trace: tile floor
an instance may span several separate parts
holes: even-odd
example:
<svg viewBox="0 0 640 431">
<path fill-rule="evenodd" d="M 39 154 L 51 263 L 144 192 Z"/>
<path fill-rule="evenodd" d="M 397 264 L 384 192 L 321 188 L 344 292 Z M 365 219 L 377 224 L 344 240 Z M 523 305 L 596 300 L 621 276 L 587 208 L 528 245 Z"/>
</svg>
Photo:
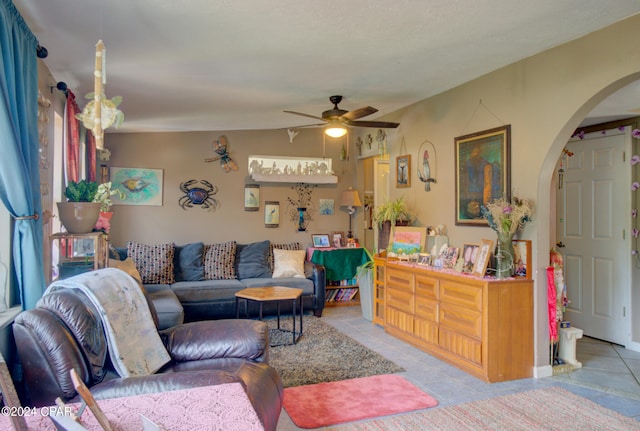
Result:
<svg viewBox="0 0 640 431">
<path fill-rule="evenodd" d="M 417 386 L 437 399 L 440 407 L 513 393 L 552 386 L 560 386 L 576 394 L 589 399 L 605 407 L 640 421 L 640 353 L 627 350 L 621 347 L 584 337 L 578 341 L 576 359 L 584 364 L 582 369 L 548 378 L 536 379 L 532 378 L 500 383 L 486 383 L 385 333 L 383 329 L 363 318 L 359 306 L 325 308 L 322 319 L 366 346 L 392 360 L 407 370 L 402 375 Z M 277 431 L 296 431 L 302 429 L 295 426 L 283 409 L 278 425 Z"/>
</svg>

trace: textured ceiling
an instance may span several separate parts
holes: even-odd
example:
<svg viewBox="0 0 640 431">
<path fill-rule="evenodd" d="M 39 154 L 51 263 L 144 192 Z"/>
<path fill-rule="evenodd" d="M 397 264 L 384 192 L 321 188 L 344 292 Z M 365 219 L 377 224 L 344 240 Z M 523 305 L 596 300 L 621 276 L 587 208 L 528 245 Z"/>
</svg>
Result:
<svg viewBox="0 0 640 431">
<path fill-rule="evenodd" d="M 84 95 L 93 90 L 95 43 L 101 38 L 107 47 L 107 97 L 122 96 L 125 121 L 119 131 L 167 131 L 267 129 L 305 125 L 315 121 L 282 112 L 286 109 L 316 115 L 331 107 L 327 97 L 337 93 L 345 96 L 340 108 L 349 110 L 369 105 L 379 109 L 378 113 L 362 119 L 370 120 L 446 90 L 501 67 L 579 37 L 640 12 L 639 0 L 527 0 L 326 0 L 322 1 L 288 0 L 12 0 L 42 45 L 50 52 L 45 62 L 57 81 L 65 81 L 84 107 Z M 617 101 L 611 109 L 624 110 Z"/>
</svg>

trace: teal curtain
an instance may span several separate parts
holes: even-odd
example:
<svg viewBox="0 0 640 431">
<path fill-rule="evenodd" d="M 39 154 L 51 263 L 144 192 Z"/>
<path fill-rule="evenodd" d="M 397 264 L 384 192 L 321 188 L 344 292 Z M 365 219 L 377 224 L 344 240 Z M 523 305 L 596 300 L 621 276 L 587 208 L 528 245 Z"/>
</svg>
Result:
<svg viewBox="0 0 640 431">
<path fill-rule="evenodd" d="M 37 114 L 37 81 L 38 77 L 36 53 L 38 42 L 13 4 L 11 0 L 0 0 L 0 180 L 0 198 L 15 220 L 13 242 L 13 262 L 23 309 L 32 309 L 44 291 L 45 285 L 43 266 L 43 242 L 41 212 Z"/>
</svg>

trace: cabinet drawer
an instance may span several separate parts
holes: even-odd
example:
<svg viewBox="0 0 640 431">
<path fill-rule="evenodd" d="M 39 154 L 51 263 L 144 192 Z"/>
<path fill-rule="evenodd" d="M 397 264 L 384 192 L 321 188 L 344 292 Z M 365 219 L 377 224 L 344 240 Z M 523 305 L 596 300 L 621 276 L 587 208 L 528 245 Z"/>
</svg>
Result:
<svg viewBox="0 0 640 431">
<path fill-rule="evenodd" d="M 482 366 L 482 352 L 481 343 L 479 340 L 467 337 L 457 332 L 447 330 L 447 329 L 441 326 L 439 329 L 438 342 L 440 347 L 460 357 Z"/>
<path fill-rule="evenodd" d="M 404 290 L 399 290 L 391 287 L 387 287 L 385 291 L 385 305 L 388 307 L 392 307 L 403 311 L 409 313 L 413 314 L 414 308 L 415 298 L 413 294 Z"/>
<path fill-rule="evenodd" d="M 414 292 L 414 278 L 412 273 L 405 271 L 398 270 L 391 268 L 387 268 L 386 275 L 386 286 L 398 289 L 403 289 L 413 294 Z"/>
<path fill-rule="evenodd" d="M 441 302 L 461 306 L 481 312 L 482 310 L 482 287 L 468 284 L 459 283 L 447 280 L 442 280 L 440 283 L 440 291 L 439 291 Z"/>
<path fill-rule="evenodd" d="M 416 274 L 415 279 L 415 288 L 416 296 L 424 298 L 436 300 L 439 298 L 438 288 L 439 290 L 439 280 L 431 277 L 423 276 L 425 275 Z"/>
<path fill-rule="evenodd" d="M 468 309 L 468 308 L 451 305 L 452 304 L 441 303 L 439 309 L 439 322 L 441 327 L 444 327 L 469 337 L 480 339 L 482 335 L 482 313 L 478 311 Z"/>
<path fill-rule="evenodd" d="M 392 326 L 407 333 L 412 334 L 414 329 L 414 318 L 412 315 L 393 308 L 385 307 L 385 327 Z"/>
<path fill-rule="evenodd" d="M 415 304 L 415 313 L 416 317 L 427 320 L 437 323 L 438 322 L 439 312 L 438 314 L 439 305 L 436 300 L 430 300 L 419 298 L 417 298 Z"/>
</svg>

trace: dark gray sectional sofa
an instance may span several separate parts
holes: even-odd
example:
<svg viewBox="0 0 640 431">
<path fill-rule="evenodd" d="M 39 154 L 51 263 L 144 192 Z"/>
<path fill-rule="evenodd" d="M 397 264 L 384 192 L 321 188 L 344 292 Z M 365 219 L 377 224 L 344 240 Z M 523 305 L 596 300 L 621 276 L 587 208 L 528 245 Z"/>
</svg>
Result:
<svg viewBox="0 0 640 431">
<path fill-rule="evenodd" d="M 304 260 L 304 277 L 272 277 L 274 266 L 274 248 L 280 250 L 304 250 L 300 243 L 280 244 L 271 244 L 268 240 L 247 244 L 230 243 L 207 245 L 201 242 L 182 245 L 166 244 L 150 246 L 132 243 L 112 251 L 112 258 L 123 260 L 128 257 L 132 259 L 141 275 L 143 284 L 152 298 L 162 329 L 179 323 L 213 319 L 232 318 L 236 316 L 235 293 L 247 287 L 282 286 L 303 289 L 303 305 L 305 311 L 312 310 L 315 316 L 321 317 L 325 302 L 325 268 Z M 273 314 L 276 310 L 276 303 L 266 303 L 263 310 L 265 314 Z M 258 316 L 258 305 L 250 302 L 248 310 L 251 316 Z M 288 312 L 285 304 L 280 307 L 283 313 Z M 244 312 L 244 302 L 241 310 Z"/>
</svg>

